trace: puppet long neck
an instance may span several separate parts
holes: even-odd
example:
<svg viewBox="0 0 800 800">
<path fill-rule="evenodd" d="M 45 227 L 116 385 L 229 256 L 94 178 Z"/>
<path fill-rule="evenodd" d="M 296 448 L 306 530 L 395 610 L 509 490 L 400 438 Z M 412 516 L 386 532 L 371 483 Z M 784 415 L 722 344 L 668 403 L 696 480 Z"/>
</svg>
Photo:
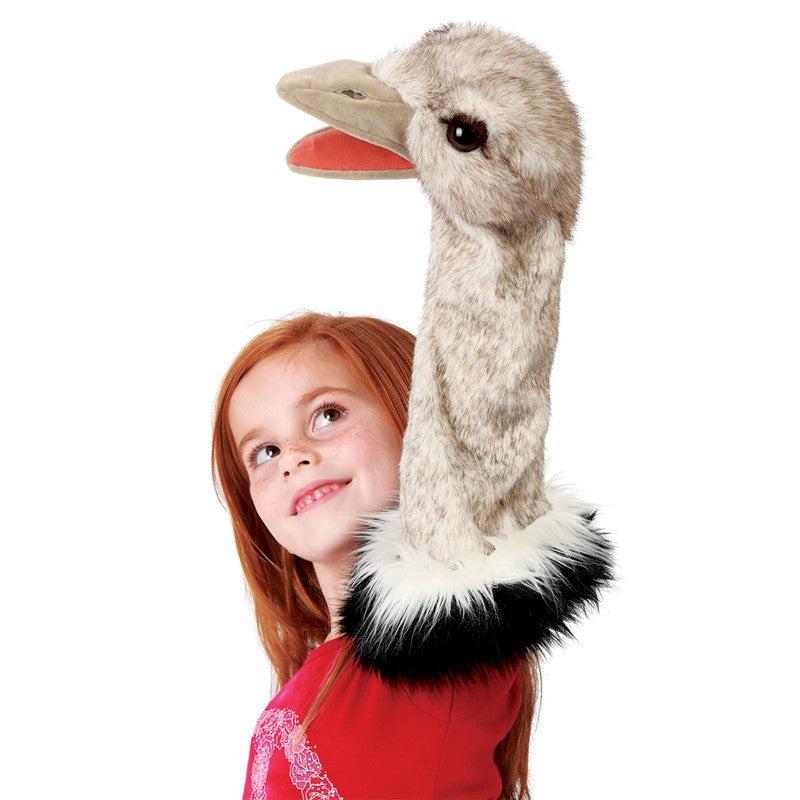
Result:
<svg viewBox="0 0 800 800">
<path fill-rule="evenodd" d="M 524 233 L 463 225 L 434 205 L 431 229 L 431 250 L 421 319 L 416 342 L 408 418 L 400 467 L 400 507 L 404 538 L 437 559 L 452 564 L 467 551 L 487 551 L 485 536 L 522 529 L 550 509 L 543 493 L 544 443 L 550 416 L 549 383 L 558 330 L 560 286 L 564 260 L 564 242 L 557 219 L 547 218 Z"/>
</svg>

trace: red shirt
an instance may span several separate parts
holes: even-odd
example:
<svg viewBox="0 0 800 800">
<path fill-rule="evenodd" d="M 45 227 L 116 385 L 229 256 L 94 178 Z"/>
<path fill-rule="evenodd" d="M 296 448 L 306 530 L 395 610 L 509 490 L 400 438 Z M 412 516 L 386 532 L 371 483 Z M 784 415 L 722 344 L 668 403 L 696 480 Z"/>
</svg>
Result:
<svg viewBox="0 0 800 800">
<path fill-rule="evenodd" d="M 505 738 L 518 714 L 522 696 L 520 662 L 515 670 L 494 670 L 490 678 L 476 677 L 464 686 L 449 680 L 434 688 L 392 686 L 356 662 L 344 668 L 304 737 L 292 747 L 292 731 L 299 726 L 316 697 L 328 670 L 348 638 L 344 635 L 324 642 L 310 652 L 299 670 L 273 698 L 259 718 L 251 740 L 243 800 L 423 800 L 428 798 L 462 800 L 496 800 L 502 789 L 501 778 L 493 757 L 496 746 Z"/>
</svg>

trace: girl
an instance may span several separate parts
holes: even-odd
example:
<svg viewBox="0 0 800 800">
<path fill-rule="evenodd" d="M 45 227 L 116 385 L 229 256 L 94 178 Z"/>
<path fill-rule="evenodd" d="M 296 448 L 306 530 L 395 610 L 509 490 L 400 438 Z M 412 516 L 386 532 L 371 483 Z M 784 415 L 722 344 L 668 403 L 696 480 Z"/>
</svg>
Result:
<svg viewBox="0 0 800 800">
<path fill-rule="evenodd" d="M 212 472 L 218 494 L 230 513 L 237 550 L 254 604 L 259 636 L 276 673 L 279 689 L 257 721 L 250 745 L 243 800 L 278 798 L 460 798 L 529 798 L 527 786 L 528 748 L 539 670 L 534 656 L 463 684 L 447 681 L 434 687 L 391 686 L 355 661 L 352 638 L 339 633 L 337 615 L 353 560 L 359 517 L 398 503 L 399 465 L 406 422 L 415 339 L 411 333 L 380 319 L 308 312 L 280 321 L 251 340 L 239 353 L 222 381 L 217 400 L 212 441 Z"/>
</svg>

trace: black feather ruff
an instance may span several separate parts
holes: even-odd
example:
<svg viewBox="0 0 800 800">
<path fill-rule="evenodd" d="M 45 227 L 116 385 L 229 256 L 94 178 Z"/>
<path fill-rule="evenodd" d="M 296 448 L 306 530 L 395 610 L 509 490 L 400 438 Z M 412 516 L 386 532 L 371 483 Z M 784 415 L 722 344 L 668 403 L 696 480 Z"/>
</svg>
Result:
<svg viewBox="0 0 800 800">
<path fill-rule="evenodd" d="M 484 602 L 477 604 L 466 613 L 455 603 L 453 614 L 432 620 L 421 613 L 406 627 L 403 635 L 390 641 L 374 628 L 372 621 L 373 594 L 369 590 L 369 578 L 358 581 L 351 578 L 346 597 L 339 612 L 339 625 L 342 632 L 354 638 L 356 655 L 362 666 L 377 673 L 390 684 L 405 682 L 433 685 L 444 679 L 465 682 L 496 669 L 514 664 L 532 652 L 542 655 L 567 638 L 576 639 L 570 627 L 591 606 L 599 608 L 599 592 L 613 583 L 613 547 L 606 533 L 590 524 L 589 529 L 596 537 L 601 555 L 567 562 L 556 561 L 557 579 L 553 581 L 553 591 L 544 594 L 529 583 L 497 584 L 491 587 L 493 607 Z M 596 511 L 582 515 L 588 524 L 594 522 Z"/>
</svg>

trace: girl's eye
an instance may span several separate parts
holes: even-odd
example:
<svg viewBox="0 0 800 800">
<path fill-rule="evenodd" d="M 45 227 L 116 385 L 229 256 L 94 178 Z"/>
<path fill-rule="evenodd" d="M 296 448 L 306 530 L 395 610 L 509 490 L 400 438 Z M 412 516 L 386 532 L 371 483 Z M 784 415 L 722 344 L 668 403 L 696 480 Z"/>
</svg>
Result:
<svg viewBox="0 0 800 800">
<path fill-rule="evenodd" d="M 265 459 L 261 458 L 261 454 L 270 450 L 279 450 L 275 445 L 259 445 L 251 451 L 248 461 L 253 468 L 259 466 L 267 460 L 272 460 L 270 459 Z"/>
<path fill-rule="evenodd" d="M 315 412 L 313 419 L 316 419 L 320 412 L 326 412 L 333 411 L 335 415 L 332 420 L 326 416 L 327 424 L 320 425 L 323 427 L 328 427 L 333 422 L 337 421 L 342 415 L 344 410 L 338 404 L 332 403 L 327 403 Z"/>
<path fill-rule="evenodd" d="M 252 449 L 248 457 L 248 462 L 251 467 L 255 468 L 269 461 L 273 460 L 280 450 L 277 446 L 269 444 L 260 444 Z M 328 412 L 333 411 L 334 415 L 333 419 L 326 413 L 324 419 L 326 420 L 325 424 L 321 424 L 319 428 L 326 428 L 341 418 L 345 414 L 345 409 L 337 403 L 333 402 L 328 402 L 317 408 L 312 417 L 312 423 L 323 412 Z M 263 455 L 270 451 L 274 451 L 274 454 L 268 457 Z"/>
</svg>

